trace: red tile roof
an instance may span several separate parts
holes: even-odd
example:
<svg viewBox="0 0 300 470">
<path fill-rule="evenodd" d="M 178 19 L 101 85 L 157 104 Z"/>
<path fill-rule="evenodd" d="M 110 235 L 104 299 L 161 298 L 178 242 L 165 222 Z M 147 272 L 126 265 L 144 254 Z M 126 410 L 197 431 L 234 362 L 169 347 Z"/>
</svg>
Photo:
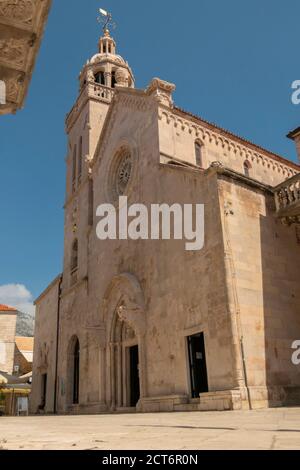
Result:
<svg viewBox="0 0 300 470">
<path fill-rule="evenodd" d="M 33 350 L 34 342 L 34 338 L 32 337 L 20 337 L 16 336 L 15 338 L 15 342 L 20 352 L 21 351 L 27 351 L 32 352 Z"/>
<path fill-rule="evenodd" d="M 17 310 L 15 308 L 7 306 L 7 305 L 0 304 L 0 312 L 17 312 Z"/>
</svg>

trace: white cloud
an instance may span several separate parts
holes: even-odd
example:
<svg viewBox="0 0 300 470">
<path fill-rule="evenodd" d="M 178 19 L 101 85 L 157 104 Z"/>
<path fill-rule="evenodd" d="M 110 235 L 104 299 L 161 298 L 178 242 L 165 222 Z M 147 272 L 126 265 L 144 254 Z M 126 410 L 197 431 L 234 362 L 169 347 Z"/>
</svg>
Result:
<svg viewBox="0 0 300 470">
<path fill-rule="evenodd" d="M 24 285 L 18 284 L 9 284 L 0 286 L 0 304 L 8 305 L 8 306 L 16 308 L 19 311 L 33 315 L 34 315 L 35 311 L 35 307 L 33 304 L 33 297 L 31 293 Z"/>
</svg>

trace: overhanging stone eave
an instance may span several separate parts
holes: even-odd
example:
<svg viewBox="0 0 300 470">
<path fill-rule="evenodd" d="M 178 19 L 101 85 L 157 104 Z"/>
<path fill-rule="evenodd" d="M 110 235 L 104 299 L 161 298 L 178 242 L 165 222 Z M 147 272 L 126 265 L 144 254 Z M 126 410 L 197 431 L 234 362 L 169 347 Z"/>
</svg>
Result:
<svg viewBox="0 0 300 470">
<path fill-rule="evenodd" d="M 219 163 L 220 162 L 216 162 L 213 164 L 206 170 L 206 173 L 215 172 L 219 179 L 229 179 L 234 182 L 238 184 L 243 184 L 254 189 L 258 189 L 270 195 L 274 194 L 273 193 L 273 188 L 270 186 L 263 183 L 259 181 L 246 176 Z"/>
<path fill-rule="evenodd" d="M 21 17 L 21 10 L 18 11 L 18 6 L 14 5 L 14 9 L 0 11 L 0 25 L 5 26 L 0 33 L 0 43 L 2 39 L 4 46 L 2 56 L 0 51 L 0 71 L 2 68 L 2 75 L 1 79 L 5 82 L 7 91 L 7 103 L 4 105 L 0 105 L 0 115 L 13 113 L 23 108 L 28 91 L 38 53 L 51 6 L 52 0 L 42 0 L 31 5 L 32 12 L 32 16 L 30 16 L 31 9 Z M 5 35 L 3 32 L 5 28 Z"/>
</svg>

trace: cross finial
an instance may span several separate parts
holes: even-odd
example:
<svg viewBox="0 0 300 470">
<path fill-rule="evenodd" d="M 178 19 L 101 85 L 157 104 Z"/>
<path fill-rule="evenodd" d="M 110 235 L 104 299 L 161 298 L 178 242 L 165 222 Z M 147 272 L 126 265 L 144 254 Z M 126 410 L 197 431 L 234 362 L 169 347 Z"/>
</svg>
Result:
<svg viewBox="0 0 300 470">
<path fill-rule="evenodd" d="M 101 8 L 99 10 L 100 15 L 97 19 L 100 24 L 102 24 L 104 34 L 109 34 L 109 27 L 112 27 L 113 29 L 117 26 L 116 25 L 112 18 L 112 14 Z"/>
</svg>

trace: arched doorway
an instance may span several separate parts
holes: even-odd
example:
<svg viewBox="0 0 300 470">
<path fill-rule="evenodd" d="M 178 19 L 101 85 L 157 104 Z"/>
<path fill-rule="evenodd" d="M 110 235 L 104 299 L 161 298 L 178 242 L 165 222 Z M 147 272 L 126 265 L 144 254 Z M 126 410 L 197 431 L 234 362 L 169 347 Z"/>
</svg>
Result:
<svg viewBox="0 0 300 470">
<path fill-rule="evenodd" d="M 136 407 L 140 399 L 140 371 L 139 348 L 138 339 L 135 332 L 127 322 L 120 319 L 118 313 L 116 312 L 112 331 L 111 354 L 113 364 L 112 371 L 112 389 L 113 405 L 115 409 L 132 408 Z"/>
<path fill-rule="evenodd" d="M 144 297 L 141 287 L 135 276 L 129 273 L 124 273 L 113 278 L 106 291 L 103 307 L 104 317 L 106 323 L 107 359 L 106 401 L 111 411 L 136 407 L 141 407 L 143 398 L 147 396 L 146 348 L 145 340 L 146 336 L 146 321 Z"/>
<path fill-rule="evenodd" d="M 74 360 L 73 367 L 73 404 L 79 404 L 79 396 L 80 376 L 80 346 L 78 338 L 77 339 L 75 343 L 74 350 L 73 362 Z"/>
<path fill-rule="evenodd" d="M 80 402 L 80 343 L 78 337 L 74 336 L 71 340 L 69 344 L 68 357 L 67 376 L 68 386 L 68 405 L 78 405 Z"/>
</svg>

